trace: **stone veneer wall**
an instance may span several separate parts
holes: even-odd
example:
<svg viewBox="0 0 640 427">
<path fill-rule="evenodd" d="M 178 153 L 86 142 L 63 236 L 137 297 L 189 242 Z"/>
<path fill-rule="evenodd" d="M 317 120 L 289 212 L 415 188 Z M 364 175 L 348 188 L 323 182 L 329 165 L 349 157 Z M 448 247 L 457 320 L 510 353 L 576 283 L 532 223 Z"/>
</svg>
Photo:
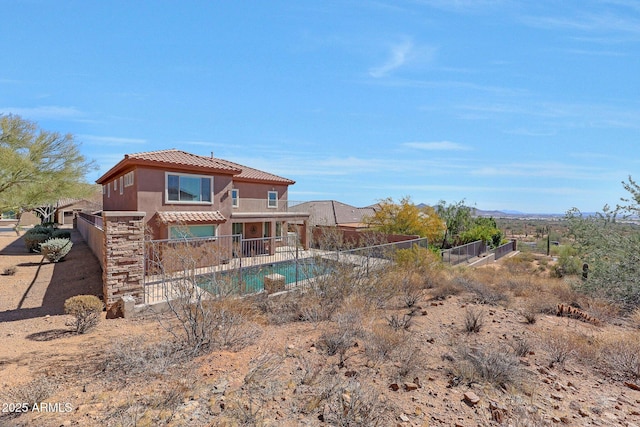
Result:
<svg viewBox="0 0 640 427">
<path fill-rule="evenodd" d="M 131 295 L 138 304 L 144 302 L 144 212 L 118 211 L 103 211 L 103 226 L 105 238 L 104 245 L 103 292 L 107 310 L 107 317 L 118 317 L 122 315 L 119 307 L 121 298 L 126 295 Z"/>
</svg>

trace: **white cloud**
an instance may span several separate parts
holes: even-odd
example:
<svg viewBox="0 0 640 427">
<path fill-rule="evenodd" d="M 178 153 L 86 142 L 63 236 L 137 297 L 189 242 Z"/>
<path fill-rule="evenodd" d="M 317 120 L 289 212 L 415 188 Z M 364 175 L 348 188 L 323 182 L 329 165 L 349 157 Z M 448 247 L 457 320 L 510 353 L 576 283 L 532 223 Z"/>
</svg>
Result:
<svg viewBox="0 0 640 427">
<path fill-rule="evenodd" d="M 141 144 L 145 144 L 148 142 L 146 139 L 132 138 L 127 138 L 107 136 L 83 135 L 78 135 L 78 138 L 83 141 L 92 144 L 103 144 L 118 145 Z"/>
<path fill-rule="evenodd" d="M 403 66 L 406 62 L 414 47 L 412 41 L 408 40 L 400 44 L 393 45 L 391 48 L 389 57 L 385 63 L 380 66 L 369 69 L 369 75 L 375 78 L 385 77 L 393 71 Z"/>
<path fill-rule="evenodd" d="M 447 141 L 440 141 L 438 142 L 409 142 L 402 144 L 408 147 L 422 150 L 435 151 L 464 151 L 471 150 L 471 147 L 459 143 Z"/>
<path fill-rule="evenodd" d="M 40 106 L 38 107 L 27 108 L 15 107 L 0 107 L 0 114 L 13 114 L 21 116 L 26 119 L 38 120 L 41 119 L 81 119 L 86 114 L 74 107 L 50 106 Z"/>
</svg>

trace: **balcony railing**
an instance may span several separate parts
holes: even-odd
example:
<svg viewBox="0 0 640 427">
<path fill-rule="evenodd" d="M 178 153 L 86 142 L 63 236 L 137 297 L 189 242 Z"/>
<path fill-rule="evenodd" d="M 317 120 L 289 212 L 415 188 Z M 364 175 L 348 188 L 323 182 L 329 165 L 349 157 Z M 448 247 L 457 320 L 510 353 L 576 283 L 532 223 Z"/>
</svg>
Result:
<svg viewBox="0 0 640 427">
<path fill-rule="evenodd" d="M 280 213 L 284 212 L 289 213 L 294 212 L 307 213 L 302 210 L 297 209 L 294 207 L 304 202 L 297 201 L 283 200 L 251 199 L 253 198 L 239 198 L 237 201 L 237 206 L 233 206 L 233 212 L 242 213 Z"/>
</svg>

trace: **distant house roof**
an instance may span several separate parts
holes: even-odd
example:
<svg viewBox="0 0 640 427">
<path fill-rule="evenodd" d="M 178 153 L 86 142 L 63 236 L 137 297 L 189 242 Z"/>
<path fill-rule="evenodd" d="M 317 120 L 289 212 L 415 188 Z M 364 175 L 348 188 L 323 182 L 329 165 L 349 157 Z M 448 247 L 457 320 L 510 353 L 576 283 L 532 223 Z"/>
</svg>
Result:
<svg viewBox="0 0 640 427">
<path fill-rule="evenodd" d="M 202 156 L 175 149 L 163 150 L 130 154 L 126 154 L 124 158 L 96 181 L 99 185 L 107 182 L 124 171 L 135 166 L 143 166 L 169 168 L 192 172 L 207 173 L 220 173 L 233 175 L 234 180 L 238 180 L 275 183 L 289 185 L 294 184 L 295 181 L 229 161 L 217 158 Z"/>
<path fill-rule="evenodd" d="M 56 206 L 57 210 L 75 205 L 81 204 L 93 210 L 98 210 L 102 209 L 102 205 L 101 200 L 99 201 L 86 199 L 66 198 L 62 198 L 57 201 Z"/>
<path fill-rule="evenodd" d="M 179 211 L 181 212 L 173 211 L 166 212 L 158 212 L 158 217 L 161 222 L 166 223 L 188 223 L 201 222 L 206 223 L 225 222 L 226 218 L 218 211 Z"/>
<path fill-rule="evenodd" d="M 364 216 L 372 216 L 376 210 L 372 206 L 361 208 L 356 207 L 340 202 L 332 200 L 325 200 L 321 201 L 313 201 L 301 203 L 290 208 L 291 210 L 311 213 L 309 222 L 311 226 L 319 225 L 330 226 L 362 224 Z"/>
</svg>

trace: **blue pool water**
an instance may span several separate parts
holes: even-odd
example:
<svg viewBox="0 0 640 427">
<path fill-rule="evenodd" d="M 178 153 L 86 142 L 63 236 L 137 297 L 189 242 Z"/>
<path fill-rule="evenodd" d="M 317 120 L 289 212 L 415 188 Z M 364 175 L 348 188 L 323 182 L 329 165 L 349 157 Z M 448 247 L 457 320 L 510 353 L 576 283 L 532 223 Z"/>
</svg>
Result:
<svg viewBox="0 0 640 427">
<path fill-rule="evenodd" d="M 320 263 L 314 259 L 310 258 L 308 259 L 287 261 L 248 267 L 241 268 L 243 269 L 224 272 L 218 274 L 218 278 L 223 281 L 229 282 L 236 286 L 240 283 L 244 284 L 243 293 L 254 293 L 264 290 L 264 277 L 273 274 L 279 274 L 285 277 L 285 284 L 290 284 L 295 282 L 310 279 L 336 270 L 333 263 L 324 260 Z M 204 277 L 200 286 L 204 288 L 210 288 L 211 278 Z"/>
</svg>

